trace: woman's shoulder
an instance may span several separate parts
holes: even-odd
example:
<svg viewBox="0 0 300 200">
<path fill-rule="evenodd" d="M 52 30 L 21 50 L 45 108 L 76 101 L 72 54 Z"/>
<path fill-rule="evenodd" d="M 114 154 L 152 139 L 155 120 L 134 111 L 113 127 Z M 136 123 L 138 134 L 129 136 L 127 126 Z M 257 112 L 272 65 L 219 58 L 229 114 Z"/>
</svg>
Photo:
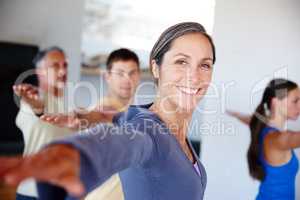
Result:
<svg viewBox="0 0 300 200">
<path fill-rule="evenodd" d="M 148 104 L 149 105 L 130 106 L 130 107 L 127 112 L 123 114 L 124 121 L 128 123 L 135 124 L 137 129 L 140 131 L 153 135 L 159 136 L 160 134 L 164 135 L 165 134 L 169 134 L 169 130 L 160 118 L 154 113 L 148 109 L 151 106 Z"/>
<path fill-rule="evenodd" d="M 155 144 L 156 148 L 163 152 L 164 150 L 168 150 L 173 147 L 174 147 L 174 140 L 171 135 L 171 133 L 167 126 L 160 119 L 156 114 L 152 112 L 148 109 L 149 105 L 140 105 L 138 106 L 130 106 L 128 110 L 125 112 L 119 114 L 114 120 L 115 123 L 119 126 L 124 126 L 128 125 L 136 130 L 138 130 L 140 133 L 149 135 L 152 140 Z"/>
<path fill-rule="evenodd" d="M 117 125 L 121 125 L 125 123 L 140 123 L 146 121 L 151 121 L 159 124 L 163 124 L 162 122 L 155 113 L 151 112 L 148 108 L 152 105 L 151 104 L 148 104 L 144 105 L 131 105 L 126 112 L 121 112 L 114 117 L 113 119 L 113 123 Z"/>
<path fill-rule="evenodd" d="M 278 132 L 280 130 L 276 128 L 268 125 L 264 127 L 261 131 L 261 137 L 265 137 L 266 135 L 274 132 Z"/>
</svg>

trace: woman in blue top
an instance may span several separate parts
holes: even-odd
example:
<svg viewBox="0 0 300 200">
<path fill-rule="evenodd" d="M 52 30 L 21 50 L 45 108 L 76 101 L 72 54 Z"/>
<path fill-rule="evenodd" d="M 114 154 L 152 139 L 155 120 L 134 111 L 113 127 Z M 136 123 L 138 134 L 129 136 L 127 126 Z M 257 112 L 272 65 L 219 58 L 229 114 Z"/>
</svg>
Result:
<svg viewBox="0 0 300 200">
<path fill-rule="evenodd" d="M 250 121 L 251 141 L 247 156 L 250 174 L 254 178 L 261 182 L 256 200 L 295 200 L 295 179 L 298 169 L 298 160 L 293 150 L 295 148 L 300 147 L 300 132 L 296 132 L 285 130 L 285 125 L 287 120 L 296 120 L 300 113 L 300 90 L 296 83 L 283 79 L 274 79 L 269 83 L 264 92 L 262 100 L 252 117 Z"/>
<path fill-rule="evenodd" d="M 125 199 L 136 200 L 155 200 L 162 199 L 183 200 L 181 199 L 198 200 L 203 199 L 206 182 L 206 174 L 204 169 L 186 138 L 188 127 L 192 114 L 198 103 L 206 92 L 212 76 L 213 66 L 215 62 L 215 48 L 211 38 L 206 32 L 202 25 L 192 22 L 187 22 L 174 25 L 163 32 L 151 51 L 150 58 L 150 64 L 151 70 L 158 84 L 158 93 L 153 104 L 142 106 L 134 106 L 129 108 L 128 112 L 116 116 L 113 121 L 115 125 L 111 126 L 102 124 L 69 138 L 57 141 L 49 145 L 35 155 L 25 158 L 1 158 L 0 173 L 8 183 L 15 184 L 28 177 L 32 177 L 64 188 L 70 195 L 67 199 L 73 199 L 93 189 L 98 186 L 115 173 L 119 172 L 124 191 Z M 41 199 L 61 199 L 48 191 L 56 191 L 53 187 L 46 184 L 42 188 Z"/>
</svg>

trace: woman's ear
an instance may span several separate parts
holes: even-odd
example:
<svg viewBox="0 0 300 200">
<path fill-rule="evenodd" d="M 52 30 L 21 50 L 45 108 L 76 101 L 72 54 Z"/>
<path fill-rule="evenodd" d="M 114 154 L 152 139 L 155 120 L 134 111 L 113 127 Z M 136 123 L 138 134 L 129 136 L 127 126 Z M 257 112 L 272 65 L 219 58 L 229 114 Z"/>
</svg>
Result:
<svg viewBox="0 0 300 200">
<path fill-rule="evenodd" d="M 151 64 L 151 70 L 153 75 L 155 79 L 159 79 L 159 67 L 154 59 L 153 61 L 152 59 Z"/>
</svg>

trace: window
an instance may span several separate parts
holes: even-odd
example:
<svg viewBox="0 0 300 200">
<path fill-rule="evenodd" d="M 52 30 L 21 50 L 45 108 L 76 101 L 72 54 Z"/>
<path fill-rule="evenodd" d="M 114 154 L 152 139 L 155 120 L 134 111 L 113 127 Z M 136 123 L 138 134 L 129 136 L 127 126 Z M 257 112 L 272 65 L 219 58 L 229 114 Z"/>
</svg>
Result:
<svg viewBox="0 0 300 200">
<path fill-rule="evenodd" d="M 82 49 L 85 57 L 89 57 L 101 54 L 106 55 L 111 51 L 120 47 L 126 47 L 131 49 L 138 53 L 143 67 L 147 67 L 149 53 L 154 43 L 162 31 L 171 25 L 179 22 L 188 21 L 196 21 L 204 25 L 210 34 L 213 28 L 214 16 L 215 0 L 186 0 L 182 1 L 166 0 L 150 0 L 152 1 L 141 0 L 86 0 L 86 6 L 85 10 L 82 45 Z"/>
</svg>

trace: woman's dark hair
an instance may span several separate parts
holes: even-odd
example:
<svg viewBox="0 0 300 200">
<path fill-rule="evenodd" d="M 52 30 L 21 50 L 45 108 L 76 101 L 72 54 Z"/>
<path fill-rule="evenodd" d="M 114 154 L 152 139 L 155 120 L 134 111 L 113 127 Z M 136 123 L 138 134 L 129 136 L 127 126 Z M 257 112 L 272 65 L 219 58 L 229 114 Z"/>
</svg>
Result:
<svg viewBox="0 0 300 200">
<path fill-rule="evenodd" d="M 128 49 L 124 48 L 122 48 L 112 51 L 108 57 L 106 64 L 106 67 L 109 72 L 112 68 L 114 62 L 121 61 L 127 61 L 131 60 L 135 62 L 137 64 L 138 68 L 140 64 L 139 59 L 136 53 Z"/>
<path fill-rule="evenodd" d="M 152 60 L 155 60 L 156 64 L 160 66 L 162 62 L 163 58 L 165 54 L 171 47 L 173 41 L 178 38 L 184 35 L 191 33 L 200 33 L 204 35 L 209 41 L 211 45 L 213 53 L 213 64 L 215 63 L 216 59 L 215 45 L 212 39 L 207 33 L 205 29 L 201 24 L 194 22 L 184 22 L 172 26 L 167 29 L 162 33 L 157 41 L 151 50 L 149 62 L 150 69 L 152 72 Z"/>
<path fill-rule="evenodd" d="M 298 86 L 297 84 L 291 81 L 284 79 L 279 78 L 271 80 L 264 91 L 262 99 L 260 103 L 256 109 L 254 114 L 253 114 L 250 122 L 251 140 L 247 154 L 248 165 L 250 174 L 253 178 L 257 179 L 262 181 L 265 177 L 265 173 L 259 159 L 262 151 L 262 146 L 259 139 L 261 131 L 267 126 L 267 121 L 271 111 L 272 98 L 284 99 L 287 96 L 289 92 L 297 88 Z"/>
</svg>

